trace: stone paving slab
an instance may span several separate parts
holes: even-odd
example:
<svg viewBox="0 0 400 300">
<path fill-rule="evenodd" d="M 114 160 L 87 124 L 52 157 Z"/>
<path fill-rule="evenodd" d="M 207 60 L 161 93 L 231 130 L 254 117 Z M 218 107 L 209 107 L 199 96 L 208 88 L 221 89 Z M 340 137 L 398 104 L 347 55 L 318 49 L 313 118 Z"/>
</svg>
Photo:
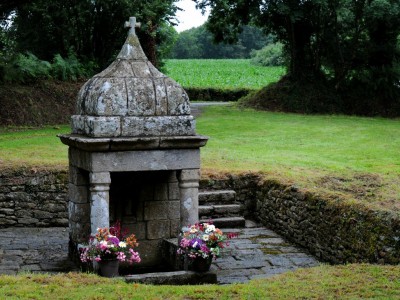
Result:
<svg viewBox="0 0 400 300">
<path fill-rule="evenodd" d="M 230 246 L 223 251 L 222 257 L 213 262 L 212 270 L 217 271 L 218 281 L 221 284 L 225 284 L 242 282 L 246 282 L 252 279 L 267 278 L 279 274 L 300 268 L 317 266 L 319 263 L 314 257 L 306 253 L 302 250 L 289 243 L 273 231 L 263 227 L 255 228 L 231 229 L 224 229 L 224 232 L 235 232 L 239 234 L 238 238 L 230 239 Z"/>
<path fill-rule="evenodd" d="M 0 229 L 0 274 L 8 274 L 12 275 L 22 271 L 43 272 L 57 272 L 77 270 L 75 265 L 70 262 L 68 258 L 68 228 L 59 227 L 53 228 L 14 228 Z"/>
<path fill-rule="evenodd" d="M 237 232 L 239 236 L 229 241 L 229 247 L 223 249 L 222 256 L 213 262 L 210 270 L 216 272 L 219 284 L 224 284 L 245 282 L 257 278 L 265 278 L 300 268 L 317 266 L 319 262 L 313 257 L 293 245 L 288 243 L 281 237 L 274 232 L 264 227 L 255 227 L 257 228 L 224 229 L 224 232 Z M 16 274 L 23 271 L 40 272 L 61 272 L 78 270 L 68 259 L 68 228 L 59 228 L 16 228 L 0 229 L 0 274 Z"/>
</svg>

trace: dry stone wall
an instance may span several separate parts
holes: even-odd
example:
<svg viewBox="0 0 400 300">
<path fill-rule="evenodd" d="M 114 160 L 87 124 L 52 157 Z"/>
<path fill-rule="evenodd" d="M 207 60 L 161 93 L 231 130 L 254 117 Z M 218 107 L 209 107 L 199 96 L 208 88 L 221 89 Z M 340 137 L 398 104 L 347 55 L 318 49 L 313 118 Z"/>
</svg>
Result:
<svg viewBox="0 0 400 300">
<path fill-rule="evenodd" d="M 286 185 L 273 181 L 263 179 L 262 175 L 250 174 L 241 176 L 229 175 L 222 179 L 207 179 L 202 182 L 202 188 L 233 189 L 237 192 L 237 200 L 242 202 L 247 209 L 247 217 L 252 217 L 282 235 L 290 241 L 307 249 L 312 254 L 321 260 L 333 263 L 365 262 L 398 264 L 400 260 L 400 219 L 398 215 L 390 212 L 372 210 L 361 205 L 349 204 L 339 200 L 325 199 L 321 196 L 317 196 L 300 190 L 296 187 Z"/>
<path fill-rule="evenodd" d="M 400 264 L 400 217 L 392 212 L 378 211 L 368 209 L 360 205 L 346 204 L 339 200 L 325 199 L 300 190 L 295 187 L 264 179 L 261 174 L 246 174 L 241 176 L 233 175 L 227 175 L 223 178 L 206 177 L 200 183 L 200 189 L 232 189 L 236 191 L 236 198 L 246 209 L 246 217 L 256 219 L 268 227 L 275 230 L 289 240 L 307 249 L 319 259 L 333 263 L 361 262 Z M 67 171 L 44 171 L 36 172 L 26 169 L 19 170 L 0 170 L 0 228 L 11 227 L 43 227 L 68 226 L 67 199 L 67 188 L 68 176 Z"/>
<path fill-rule="evenodd" d="M 63 227 L 68 226 L 68 217 L 66 196 L 67 188 L 67 171 L 43 171 L 37 172 L 34 170 L 24 168 L 17 170 L 0 170 L 0 228 L 11 227 Z"/>
</svg>

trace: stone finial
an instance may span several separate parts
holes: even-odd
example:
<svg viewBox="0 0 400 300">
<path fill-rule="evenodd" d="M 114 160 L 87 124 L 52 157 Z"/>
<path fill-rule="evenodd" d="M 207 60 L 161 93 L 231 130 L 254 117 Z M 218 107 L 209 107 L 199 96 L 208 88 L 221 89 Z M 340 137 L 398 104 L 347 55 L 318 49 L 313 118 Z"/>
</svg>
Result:
<svg viewBox="0 0 400 300">
<path fill-rule="evenodd" d="M 135 28 L 139 28 L 141 27 L 141 23 L 140 22 L 136 22 L 136 17 L 130 17 L 128 22 L 127 20 L 125 23 L 125 28 L 130 28 L 129 35 L 136 35 Z"/>
</svg>

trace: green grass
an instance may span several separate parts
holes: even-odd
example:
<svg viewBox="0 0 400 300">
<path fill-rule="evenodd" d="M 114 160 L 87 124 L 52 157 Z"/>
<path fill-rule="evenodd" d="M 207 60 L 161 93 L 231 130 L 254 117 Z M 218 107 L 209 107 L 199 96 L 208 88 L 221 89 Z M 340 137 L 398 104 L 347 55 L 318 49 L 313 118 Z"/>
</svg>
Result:
<svg viewBox="0 0 400 300">
<path fill-rule="evenodd" d="M 269 279 L 254 280 L 246 284 L 236 284 L 223 286 L 213 285 L 187 286 L 155 286 L 136 284 L 127 284 L 119 279 L 106 279 L 92 275 L 72 273 L 55 275 L 38 275 L 30 274 L 15 276 L 0 276 L 0 299 L 398 299 L 400 295 L 400 267 L 396 266 L 348 265 L 346 266 L 324 266 L 308 269 L 302 269 L 273 277 Z"/>
<path fill-rule="evenodd" d="M 0 165 L 7 166 L 23 165 L 31 167 L 48 166 L 67 166 L 67 147 L 60 142 L 56 135 L 62 133 L 69 133 L 70 129 L 68 125 L 61 126 L 25 129 L 23 128 L 0 128 Z"/>
<path fill-rule="evenodd" d="M 223 89 L 243 88 L 254 89 L 258 89 L 265 86 L 270 83 L 278 81 L 280 77 L 284 74 L 284 68 L 280 67 L 263 67 L 251 65 L 250 60 L 242 59 L 189 59 L 185 60 L 167 60 L 166 65 L 167 75 L 174 79 L 184 87 L 209 87 Z"/>
<path fill-rule="evenodd" d="M 280 180 L 286 180 L 302 187 L 319 191 L 331 191 L 383 207 L 387 205 L 391 208 L 400 209 L 400 155 L 398 155 L 400 147 L 400 121 L 380 118 L 369 118 L 342 116 L 317 116 L 264 112 L 223 107 L 207 107 L 206 111 L 198 121 L 198 133 L 211 136 L 209 142 L 202 150 L 203 168 L 230 171 L 263 171 Z"/>
<path fill-rule="evenodd" d="M 294 114 L 259 112 L 252 110 L 241 110 L 231 106 L 216 107 L 207 107 L 197 122 L 197 132 L 210 137 L 208 144 L 202 150 L 202 167 L 205 172 L 223 171 L 228 172 L 261 171 L 278 180 L 291 183 L 313 191 L 339 194 L 345 198 L 358 201 L 377 207 L 400 211 L 400 120 L 339 116 L 309 116 Z M 47 127 L 42 129 L 18 131 L 6 130 L 0 131 L 0 164 L 7 165 L 49 166 L 59 165 L 67 166 L 67 148 L 56 138 L 56 134 L 69 132 L 68 125 L 55 128 Z"/>
</svg>

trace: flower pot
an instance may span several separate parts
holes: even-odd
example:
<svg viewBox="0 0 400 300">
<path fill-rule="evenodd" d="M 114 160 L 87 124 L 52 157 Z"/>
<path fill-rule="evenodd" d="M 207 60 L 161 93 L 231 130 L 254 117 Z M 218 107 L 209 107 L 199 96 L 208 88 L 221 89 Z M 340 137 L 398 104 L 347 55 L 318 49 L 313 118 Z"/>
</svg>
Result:
<svg viewBox="0 0 400 300">
<path fill-rule="evenodd" d="M 192 261 L 191 266 L 193 271 L 198 272 L 205 272 L 209 271 L 212 262 L 212 258 L 211 256 L 207 258 L 199 257 L 197 257 L 193 260 Z"/>
<path fill-rule="evenodd" d="M 111 277 L 115 277 L 119 275 L 118 271 L 119 267 L 119 262 L 116 258 L 115 260 L 105 260 L 98 262 L 100 274 L 101 276 L 111 278 Z"/>
</svg>

